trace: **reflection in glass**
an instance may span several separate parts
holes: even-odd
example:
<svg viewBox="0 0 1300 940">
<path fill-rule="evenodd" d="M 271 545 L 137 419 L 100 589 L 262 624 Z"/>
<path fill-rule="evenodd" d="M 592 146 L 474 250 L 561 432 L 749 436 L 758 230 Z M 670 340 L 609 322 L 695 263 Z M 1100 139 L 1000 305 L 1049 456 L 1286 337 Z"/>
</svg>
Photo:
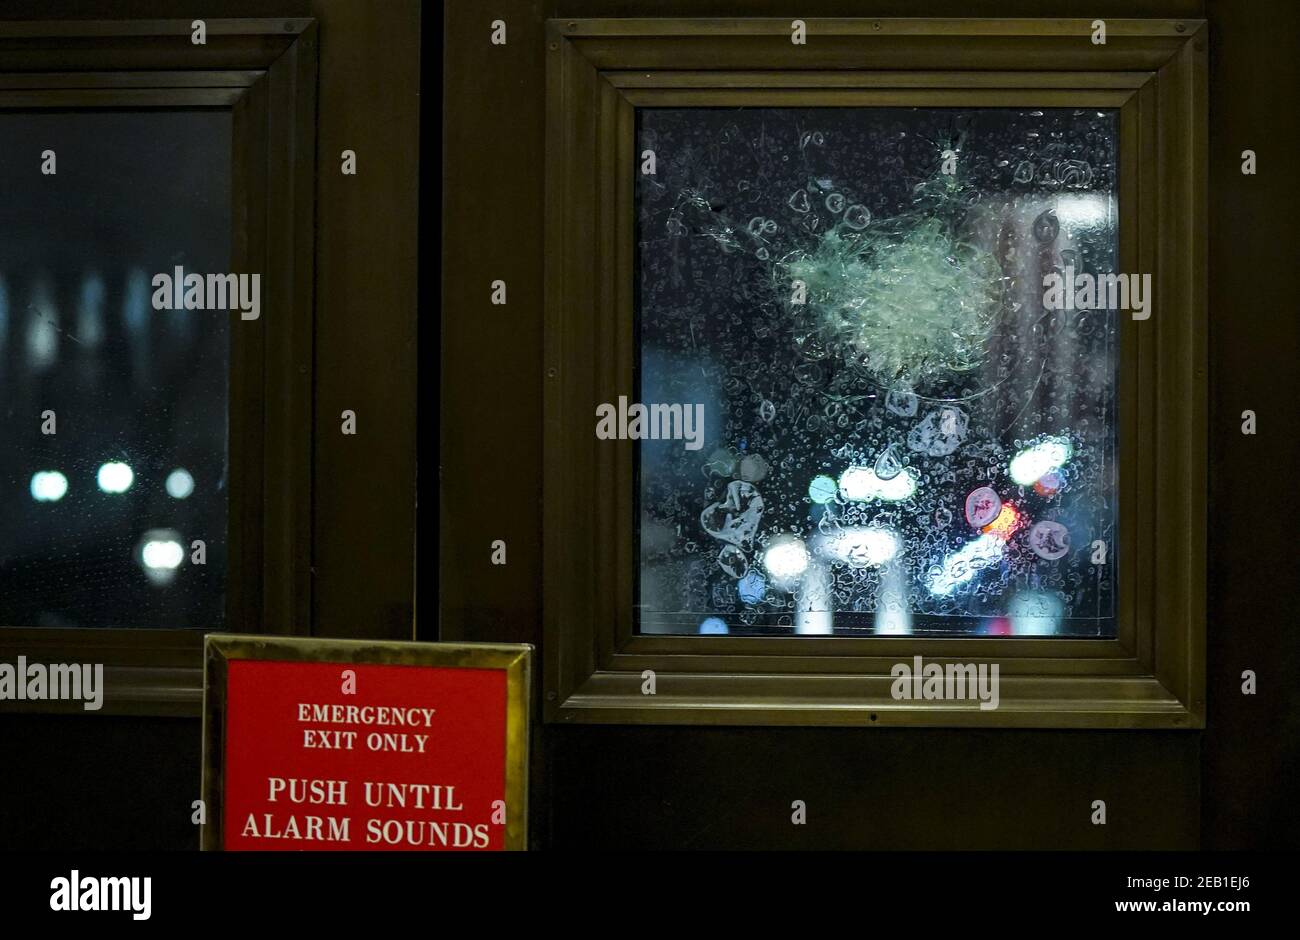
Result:
<svg viewBox="0 0 1300 940">
<path fill-rule="evenodd" d="M 226 453 L 229 311 L 154 311 L 151 302 L 151 277 L 179 266 L 198 273 L 230 271 L 230 114 L 221 111 L 63 112 L 0 111 L 0 179 L 5 180 L 5 198 L 0 203 L 0 384 L 5 400 L 0 427 L 0 625 L 66 627 L 214 627 L 222 623 L 226 572 Z M 193 541 L 205 542 L 206 565 L 193 564 Z"/>
<path fill-rule="evenodd" d="M 1051 273 L 1114 273 L 1118 254 L 1116 112 L 1089 110 L 815 108 L 809 109 L 639 109 L 636 153 L 654 152 L 656 172 L 637 175 L 637 402 L 702 404 L 703 447 L 692 451 L 679 440 L 640 440 L 638 447 L 638 628 L 641 632 L 744 635 L 949 635 L 1114 636 L 1117 312 L 1103 309 L 1054 309 L 1045 302 L 1044 278 Z"/>
</svg>

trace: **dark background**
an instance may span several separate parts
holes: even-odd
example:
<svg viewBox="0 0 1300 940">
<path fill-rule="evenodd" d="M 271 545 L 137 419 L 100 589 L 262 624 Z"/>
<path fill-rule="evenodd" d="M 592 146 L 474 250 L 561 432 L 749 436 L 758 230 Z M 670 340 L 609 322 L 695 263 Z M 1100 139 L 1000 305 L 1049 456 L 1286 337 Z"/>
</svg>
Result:
<svg viewBox="0 0 1300 940">
<path fill-rule="evenodd" d="M 227 377 L 229 366 L 229 311 L 153 311 L 153 275 L 230 271 L 230 112 L 193 110 L 164 112 L 110 111 L 93 114 L 58 112 L 0 114 L 0 178 L 13 181 L 0 208 L 0 273 L 7 295 L 7 338 L 0 335 L 0 385 L 5 391 L 0 417 L 0 472 L 5 524 L 0 530 L 0 623 L 49 627 L 221 627 L 226 579 Z M 193 538 L 207 543 L 206 565 L 182 565 L 165 586 L 151 583 L 139 561 L 139 545 L 147 530 L 171 529 L 187 552 Z M 67 476 L 68 492 L 55 504 L 28 499 L 32 472 L 56 468 Z M 97 468 L 108 459 L 125 461 L 136 475 L 126 493 L 104 494 L 96 483 Z M 54 321 L 55 341 L 49 362 L 33 363 L 25 340 L 41 318 Z M 167 496 L 164 480 L 175 467 L 185 467 L 194 478 L 194 491 L 183 501 Z M 37 175 L 35 157 L 48 147 L 58 155 L 58 175 L 49 179 Z M 45 436 L 34 417 L 47 408 L 56 412 L 59 434 Z M 50 314 L 40 303 L 43 284 L 48 286 Z M 90 293 L 97 286 L 100 298 L 97 312 Z"/>
<path fill-rule="evenodd" d="M 543 20 L 546 16 L 695 15 L 848 16 L 1184 16 L 1210 19 L 1210 416 L 1208 726 L 1205 732 L 545 727 L 538 736 L 533 808 L 534 844 L 559 847 L 1092 848 L 1296 847 L 1300 842 L 1296 810 L 1297 662 L 1287 477 L 1298 458 L 1295 434 L 1297 327 L 1292 281 L 1299 119 L 1290 96 L 1298 85 L 1300 13 L 1293 3 L 1081 0 L 825 2 L 665 2 L 518 0 L 451 0 L 448 4 L 448 140 L 466 143 L 447 152 L 442 337 L 442 454 L 436 455 L 437 328 L 421 332 L 423 502 L 432 504 L 432 466 L 441 462 L 441 561 L 428 508 L 421 517 L 420 594 L 425 639 L 440 606 L 442 638 L 541 642 L 541 476 L 541 423 Z M 0 848 L 192 848 L 198 836 L 188 817 L 199 787 L 199 720 L 0 714 Z M 336 155 L 341 130 L 357 130 L 396 161 L 410 146 L 411 106 L 392 83 L 409 79 L 415 36 L 366 12 L 406 5 L 352 0 L 131 0 L 8 0 L 0 18 L 313 14 L 322 20 L 322 134 Z M 316 628 L 324 635 L 401 636 L 410 601 L 411 549 L 398 520 L 367 518 L 364 499 L 348 510 L 332 502 L 364 478 L 340 457 L 325 452 L 330 541 L 319 558 Z M 350 395 L 391 405 L 368 458 L 383 487 L 412 485 L 383 475 L 404 464 L 413 478 L 407 423 L 414 413 L 414 356 L 384 362 L 382 351 L 404 350 L 415 324 L 384 317 L 385 297 L 373 298 L 369 318 L 330 317 L 326 334 L 352 345 L 352 359 L 339 355 L 322 397 Z M 323 191 L 318 259 L 383 270 L 386 220 L 414 195 L 404 179 L 371 175 L 363 205 Z M 482 257 L 454 239 L 458 225 L 490 217 L 503 233 L 501 253 Z M 425 6 L 425 56 L 439 55 L 438 4 Z M 498 16 L 510 21 L 507 48 L 487 45 L 487 23 Z M 510 306 L 490 307 L 486 287 L 496 277 L 509 280 Z M 433 257 L 423 273 L 424 315 L 436 316 Z M 426 144 L 423 188 L 438 186 L 437 149 Z M 1259 435 L 1242 437 L 1239 413 L 1249 407 L 1259 415 Z M 1088 824 L 1088 803 L 1107 799 L 1109 825 Z M 439 123 L 437 87 L 427 85 L 423 121 Z M 509 541 L 509 565 L 489 564 L 492 538 Z M 1240 151 L 1259 153 L 1259 176 L 1240 175 Z M 1259 695 L 1240 695 L 1240 672 L 1259 671 Z M 790 825 L 792 799 L 808 802 L 808 826 Z M 336 211 L 356 225 L 354 232 L 329 225 Z M 509 122 L 492 102 L 515 101 Z M 438 223 L 426 216 L 426 242 L 436 238 Z M 431 578 L 442 569 L 441 600 Z"/>
<path fill-rule="evenodd" d="M 1296 465 L 1297 321 L 1291 280 L 1300 121 L 1290 97 L 1296 87 L 1300 4 L 1182 0 L 1010 0 L 999 2 L 815 0 L 665 0 L 502 0 L 491 7 L 454 1 L 447 5 L 447 84 L 441 484 L 442 638 L 541 642 L 541 529 L 544 65 L 543 21 L 547 17 L 690 16 L 1186 17 L 1210 20 L 1210 438 L 1208 660 L 1208 726 L 1204 732 L 544 726 L 535 784 L 534 844 L 562 848 L 1255 848 L 1300 846 L 1300 820 L 1294 806 L 1300 733 L 1296 686 L 1300 674 L 1291 593 L 1296 582 L 1286 492 L 1276 484 Z M 475 239 L 457 239 L 483 218 L 501 220 L 502 251 L 484 254 Z M 510 283 L 510 306 L 491 307 L 486 286 L 497 277 Z M 509 45 L 495 48 L 483 39 L 496 16 L 509 23 Z M 1240 152 L 1249 147 L 1259 154 L 1259 175 L 1242 176 Z M 489 542 L 506 539 L 510 564 L 491 566 Z M 790 803 L 799 798 L 808 804 L 808 825 L 791 826 Z M 1089 824 L 1093 799 L 1107 800 L 1108 825 Z M 1257 670 L 1259 694 L 1242 696 L 1240 674 Z M 1242 410 L 1258 413 L 1259 434 L 1240 434 Z M 511 102 L 508 119 L 490 102 Z M 497 460 L 506 441 L 511 459 Z"/>
</svg>

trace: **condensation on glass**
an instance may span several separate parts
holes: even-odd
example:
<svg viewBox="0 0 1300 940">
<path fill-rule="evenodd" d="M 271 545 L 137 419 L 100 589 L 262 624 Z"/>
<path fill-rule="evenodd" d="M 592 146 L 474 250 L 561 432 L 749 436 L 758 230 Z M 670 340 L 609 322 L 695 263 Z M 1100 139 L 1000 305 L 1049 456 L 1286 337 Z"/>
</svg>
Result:
<svg viewBox="0 0 1300 940">
<path fill-rule="evenodd" d="M 1117 111 L 1092 109 L 694 108 L 637 111 L 637 403 L 646 406 L 638 441 L 636 525 L 639 545 L 636 619 L 640 633 L 870 636 L 875 635 L 1115 637 L 1117 316 L 1106 309 L 1058 309 L 1045 292 L 1045 277 L 1115 273 L 1118 253 Z M 703 417 L 702 431 L 676 419 L 674 404 Z"/>
<path fill-rule="evenodd" d="M 73 112 L 0 111 L 0 176 L 5 182 L 0 208 L 0 428 L 0 624 L 9 626 L 203 628 L 222 624 L 226 578 L 227 456 L 227 384 L 230 312 L 153 309 L 151 281 L 158 273 L 216 273 L 230 270 L 231 116 L 223 111 Z M 195 540 L 205 542 L 206 564 L 193 564 Z"/>
</svg>

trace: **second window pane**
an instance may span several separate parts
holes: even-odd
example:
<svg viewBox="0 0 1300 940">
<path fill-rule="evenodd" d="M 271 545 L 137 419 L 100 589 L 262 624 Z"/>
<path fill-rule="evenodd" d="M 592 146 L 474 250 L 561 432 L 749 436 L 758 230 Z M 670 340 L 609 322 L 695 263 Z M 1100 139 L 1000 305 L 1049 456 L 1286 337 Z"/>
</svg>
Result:
<svg viewBox="0 0 1300 940">
<path fill-rule="evenodd" d="M 779 635 L 981 635 L 1114 637 L 1115 559 L 1117 313 L 1048 297 L 1043 280 L 1114 273 L 1118 259 L 1117 113 L 1094 109 L 641 109 L 637 128 L 637 391 L 616 409 L 625 436 L 638 438 L 639 630 L 644 633 Z"/>
</svg>

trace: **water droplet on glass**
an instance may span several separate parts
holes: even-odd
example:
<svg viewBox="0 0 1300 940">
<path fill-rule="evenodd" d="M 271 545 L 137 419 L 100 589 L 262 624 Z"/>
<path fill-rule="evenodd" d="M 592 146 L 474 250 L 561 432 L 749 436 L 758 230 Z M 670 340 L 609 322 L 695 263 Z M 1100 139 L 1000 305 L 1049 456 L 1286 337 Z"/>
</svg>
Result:
<svg viewBox="0 0 1300 940">
<path fill-rule="evenodd" d="M 765 477 L 769 469 L 769 463 L 761 456 L 754 453 L 742 459 L 739 470 L 739 474 L 742 480 L 751 483 L 759 482 Z"/>
<path fill-rule="evenodd" d="M 1033 224 L 1033 234 L 1036 240 L 1043 244 L 1049 244 L 1055 241 L 1059 234 L 1060 224 L 1054 210 L 1049 209 L 1038 215 Z"/>
<path fill-rule="evenodd" d="M 918 399 L 914 393 L 904 390 L 891 390 L 887 393 L 885 405 L 888 411 L 897 415 L 907 417 L 913 416 L 917 413 Z"/>
<path fill-rule="evenodd" d="M 711 473 L 719 476 L 730 477 L 734 475 L 737 463 L 737 458 L 733 453 L 723 448 L 718 448 L 710 454 L 705 463 L 704 469 L 707 476 Z"/>
<path fill-rule="evenodd" d="M 736 546 L 728 544 L 721 549 L 717 558 L 719 567 L 731 577 L 735 579 L 742 579 L 748 572 L 748 560 L 744 552 Z"/>
<path fill-rule="evenodd" d="M 933 457 L 946 456 L 954 452 L 966 438 L 969 418 L 961 411 L 953 407 L 946 407 L 942 409 L 931 412 L 908 433 L 908 445 L 910 449 Z"/>
<path fill-rule="evenodd" d="M 844 216 L 844 221 L 850 228 L 861 230 L 870 222 L 871 216 L 870 211 L 864 206 L 860 204 L 854 204 L 847 209 Z"/>
<path fill-rule="evenodd" d="M 1058 161 L 1055 170 L 1056 177 L 1063 186 L 1079 189 L 1088 188 L 1092 182 L 1092 168 L 1086 161 L 1071 159 Z"/>
<path fill-rule="evenodd" d="M 1032 527 L 1027 537 L 1027 541 L 1033 553 L 1046 560 L 1056 560 L 1066 555 L 1070 549 L 1070 536 L 1066 527 L 1059 523 L 1051 521 L 1040 521 Z"/>
<path fill-rule="evenodd" d="M 874 469 L 877 477 L 882 480 L 889 480 L 899 475 L 903 470 L 901 448 L 898 443 L 893 443 L 880 453 L 875 463 Z"/>
</svg>

